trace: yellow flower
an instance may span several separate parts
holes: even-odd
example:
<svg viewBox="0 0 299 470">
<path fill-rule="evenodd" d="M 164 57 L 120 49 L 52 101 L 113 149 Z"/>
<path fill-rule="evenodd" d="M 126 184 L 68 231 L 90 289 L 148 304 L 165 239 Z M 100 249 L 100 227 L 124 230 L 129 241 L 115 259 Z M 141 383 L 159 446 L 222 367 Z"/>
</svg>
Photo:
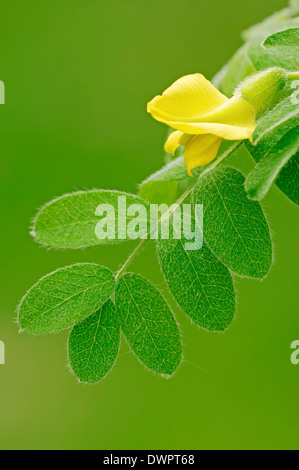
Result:
<svg viewBox="0 0 299 470">
<path fill-rule="evenodd" d="M 255 119 L 256 115 L 255 107 L 243 98 L 239 91 L 230 99 L 220 93 L 202 74 L 193 74 L 182 77 L 165 90 L 163 94 L 156 97 L 148 103 L 147 111 L 157 120 L 177 130 L 169 136 L 165 146 L 166 151 L 173 154 L 180 144 L 186 147 L 184 159 L 189 175 L 192 176 L 192 169 L 201 166 L 206 165 L 216 157 L 222 139 L 235 140 L 252 139 L 253 132 L 257 124 Z"/>
</svg>

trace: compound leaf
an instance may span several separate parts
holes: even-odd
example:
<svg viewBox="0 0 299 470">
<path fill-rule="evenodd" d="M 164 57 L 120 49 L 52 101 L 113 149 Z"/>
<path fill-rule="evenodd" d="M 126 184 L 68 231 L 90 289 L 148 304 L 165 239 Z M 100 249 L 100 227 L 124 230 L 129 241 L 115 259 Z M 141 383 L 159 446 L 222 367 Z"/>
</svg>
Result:
<svg viewBox="0 0 299 470">
<path fill-rule="evenodd" d="M 86 318 L 94 312 L 109 298 L 113 291 L 114 287 L 114 277 L 111 271 L 107 268 L 96 264 L 86 263 L 79 263 L 67 267 L 61 268 L 47 275 L 39 280 L 27 293 L 23 298 L 18 309 L 18 321 L 21 329 L 28 333 L 37 335 L 56 332 L 71 327 Z"/>
<path fill-rule="evenodd" d="M 104 378 L 108 372 L 112 369 L 118 354 L 120 341 L 120 328 L 114 305 L 112 301 L 108 300 L 102 307 L 80 323 L 74 326 L 70 334 L 68 342 L 68 353 L 70 365 L 74 373 L 81 382 L 94 383 Z"/>
<path fill-rule="evenodd" d="M 117 283 L 115 300 L 117 312 L 120 320 L 121 328 L 132 350 L 144 365 L 156 372 L 160 374 L 169 375 L 173 374 L 179 366 L 181 359 L 181 345 L 178 327 L 174 317 L 170 309 L 162 296 L 156 288 L 147 280 L 139 275 L 129 273 L 122 276 Z"/>
<path fill-rule="evenodd" d="M 204 237 L 211 249 L 222 263 L 238 275 L 256 278 L 263 278 L 268 272 L 272 263 L 272 249 L 269 228 L 259 203 L 248 199 L 244 186 L 244 176 L 236 169 L 228 167 L 223 169 L 219 168 L 212 170 L 201 177 L 194 189 L 193 198 L 194 202 L 203 204 L 204 216 Z"/>
<path fill-rule="evenodd" d="M 230 273 L 226 267 L 221 264 L 205 244 L 199 250 L 187 250 L 185 247 L 185 240 L 183 239 L 159 239 L 157 246 L 158 255 L 163 272 L 171 292 L 177 302 L 189 317 L 197 324 L 206 329 L 214 331 L 222 331 L 226 329 L 233 320 L 235 308 L 235 300 L 234 289 Z"/>
<path fill-rule="evenodd" d="M 260 200 L 265 197 L 272 184 L 276 179 L 280 171 L 290 159 L 299 149 L 299 125 L 284 135 L 268 154 L 265 155 L 247 177 L 245 187 L 251 199 Z"/>
<path fill-rule="evenodd" d="M 128 206 L 135 204 L 144 205 L 147 211 L 147 206 L 145 202 L 136 196 L 122 192 L 106 190 L 92 190 L 90 191 L 80 191 L 65 195 L 54 200 L 42 207 L 35 220 L 32 233 L 36 241 L 41 243 L 50 247 L 65 248 L 79 248 L 101 244 L 114 243 L 119 241 L 118 222 L 122 228 L 135 216 L 126 216 L 125 212 Z M 103 213 L 107 221 L 115 230 L 111 238 L 100 239 L 96 234 L 96 228 L 97 224 L 100 220 L 100 215 L 95 210 L 101 205 L 110 205 L 109 213 Z M 129 239 L 125 233 L 122 240 Z"/>
</svg>

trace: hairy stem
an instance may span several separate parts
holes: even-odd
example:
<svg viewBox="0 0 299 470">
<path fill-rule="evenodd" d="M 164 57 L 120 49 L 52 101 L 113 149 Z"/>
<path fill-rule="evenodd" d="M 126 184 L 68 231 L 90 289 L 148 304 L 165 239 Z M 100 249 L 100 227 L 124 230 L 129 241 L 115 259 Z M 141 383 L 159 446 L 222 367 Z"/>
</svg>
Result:
<svg viewBox="0 0 299 470">
<path fill-rule="evenodd" d="M 288 78 L 292 80 L 299 79 L 299 71 L 294 71 L 296 72 L 288 72 Z"/>
<path fill-rule="evenodd" d="M 225 152 L 217 159 L 216 159 L 210 164 L 206 168 L 198 177 L 194 179 L 189 187 L 177 200 L 174 204 L 170 206 L 168 210 L 162 215 L 158 221 L 158 228 L 164 220 L 172 215 L 176 210 L 192 192 L 194 187 L 199 179 L 205 174 L 210 171 L 217 166 L 235 150 L 241 145 L 243 141 L 237 141 Z M 116 280 L 125 272 L 127 268 L 151 238 L 154 233 L 155 232 L 151 232 L 147 234 L 146 238 L 141 240 L 134 250 L 129 256 L 116 274 L 115 277 Z"/>
<path fill-rule="evenodd" d="M 129 256 L 126 260 L 125 262 L 116 274 L 115 276 L 115 280 L 116 280 L 125 272 L 127 268 L 142 249 L 145 244 L 149 241 L 149 238 L 147 237 L 139 242 L 139 243 L 134 250 Z"/>
</svg>

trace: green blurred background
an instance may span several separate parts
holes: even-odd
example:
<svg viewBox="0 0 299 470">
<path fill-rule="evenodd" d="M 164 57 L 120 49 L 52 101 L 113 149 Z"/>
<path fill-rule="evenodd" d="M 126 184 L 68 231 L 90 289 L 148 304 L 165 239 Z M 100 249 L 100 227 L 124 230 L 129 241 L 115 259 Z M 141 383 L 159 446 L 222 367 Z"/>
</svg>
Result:
<svg viewBox="0 0 299 470">
<path fill-rule="evenodd" d="M 272 228 L 275 250 L 275 264 L 268 278 L 262 282 L 237 279 L 238 309 L 235 321 L 224 335 L 208 333 L 191 324 L 187 317 L 170 300 L 182 329 L 185 362 L 170 381 L 146 371 L 129 351 L 124 339 L 116 366 L 103 383 L 94 386 L 78 385 L 66 367 L 66 332 L 54 336 L 34 337 L 18 334 L 14 321 L 16 304 L 29 287 L 45 274 L 61 266 L 82 261 L 95 261 L 116 269 L 134 246 L 130 244 L 75 251 L 48 251 L 34 243 L 28 229 L 37 208 L 54 197 L 77 189 L 106 188 L 136 192 L 138 183 L 161 166 L 166 128 L 146 114 L 146 102 L 182 75 L 199 71 L 211 78 L 241 44 L 240 31 L 285 5 L 287 1 L 193 0 L 51 0 L 1 1 L 1 78 L 6 84 L 6 104 L 0 108 L 1 132 L 1 234 L 2 238 L 0 339 L 5 342 L 7 364 L 0 367 L 0 448 L 7 449 L 153 449 L 298 448 L 298 405 L 299 367 L 290 363 L 290 345 L 299 335 L 297 307 L 295 303 L 298 230 L 296 208 L 277 189 L 273 188 L 263 204 Z M 149 246 L 131 268 L 149 277 L 169 297 L 158 266 L 153 247 Z M 243 154 L 237 158 L 250 158 Z"/>
</svg>

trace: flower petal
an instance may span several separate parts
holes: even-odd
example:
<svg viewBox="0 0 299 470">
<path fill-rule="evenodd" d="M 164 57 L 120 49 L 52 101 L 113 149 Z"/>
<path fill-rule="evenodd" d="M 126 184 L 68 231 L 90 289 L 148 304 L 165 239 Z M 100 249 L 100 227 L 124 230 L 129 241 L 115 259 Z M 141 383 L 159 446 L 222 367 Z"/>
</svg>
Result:
<svg viewBox="0 0 299 470">
<path fill-rule="evenodd" d="M 186 134 L 179 131 L 175 131 L 170 134 L 165 144 L 165 151 L 174 155 L 177 148 L 181 145 L 186 146 L 188 143 L 193 137 L 193 135 Z"/>
<path fill-rule="evenodd" d="M 216 136 L 209 134 L 203 135 L 198 135 L 194 137 L 188 144 L 184 156 L 184 161 L 188 171 L 189 176 L 193 176 L 191 170 L 197 167 L 206 165 L 212 161 L 216 156 L 218 152 L 222 139 Z"/>
<path fill-rule="evenodd" d="M 166 123 L 173 121 L 180 122 L 191 119 L 197 118 L 216 109 L 229 100 L 221 93 L 201 74 L 192 74 L 182 77 L 172 84 L 169 88 L 165 90 L 163 94 L 155 97 L 148 105 L 147 110 L 153 117 L 159 121 Z"/>
<path fill-rule="evenodd" d="M 255 120 L 255 110 L 253 106 L 242 98 L 240 95 L 236 95 L 217 109 L 200 117 L 197 122 L 188 122 L 184 121 L 168 122 L 170 126 L 182 132 L 192 134 L 205 134 L 210 133 L 229 140 L 234 140 L 251 139 L 254 130 L 257 124 Z"/>
<path fill-rule="evenodd" d="M 239 94 L 234 96 L 228 101 L 216 110 L 202 117 L 202 122 L 215 123 L 225 124 L 238 127 L 242 127 L 246 128 L 251 129 L 256 127 L 256 123 L 255 119 L 256 111 L 254 107 Z"/>
<path fill-rule="evenodd" d="M 229 140 L 236 140 L 251 139 L 252 134 L 256 126 L 255 124 L 250 128 L 238 127 L 230 125 L 213 123 L 207 123 L 189 124 L 173 123 L 176 127 L 174 128 L 179 128 L 183 132 L 188 132 L 197 135 L 212 134 L 221 138 Z"/>
</svg>

